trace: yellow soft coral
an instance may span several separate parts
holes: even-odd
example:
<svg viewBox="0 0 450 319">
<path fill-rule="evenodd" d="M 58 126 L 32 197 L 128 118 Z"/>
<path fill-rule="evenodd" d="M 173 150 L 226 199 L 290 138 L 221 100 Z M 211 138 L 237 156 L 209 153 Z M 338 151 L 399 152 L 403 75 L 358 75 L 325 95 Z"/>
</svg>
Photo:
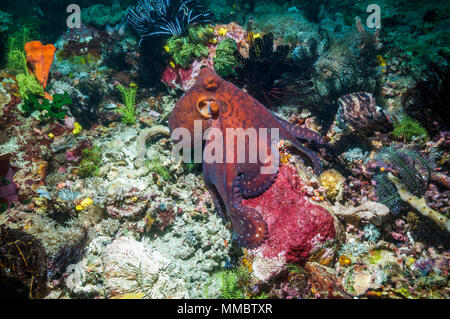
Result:
<svg viewBox="0 0 450 319">
<path fill-rule="evenodd" d="M 80 202 L 80 204 L 76 206 L 76 210 L 80 211 L 93 204 L 93 202 L 91 198 L 85 198 L 84 200 Z"/>
<path fill-rule="evenodd" d="M 76 135 L 80 134 L 82 130 L 82 126 L 77 122 L 76 123 L 75 121 L 74 126 L 73 134 Z"/>
<path fill-rule="evenodd" d="M 337 171 L 333 169 L 332 169 L 324 171 L 320 176 L 319 179 L 321 186 L 325 188 L 325 192 L 328 198 L 332 200 L 336 199 L 341 194 L 342 194 L 343 189 L 343 185 L 345 181 L 345 178 Z"/>
<path fill-rule="evenodd" d="M 219 35 L 221 36 L 225 36 L 228 31 L 226 28 L 220 28 L 219 31 Z"/>
</svg>

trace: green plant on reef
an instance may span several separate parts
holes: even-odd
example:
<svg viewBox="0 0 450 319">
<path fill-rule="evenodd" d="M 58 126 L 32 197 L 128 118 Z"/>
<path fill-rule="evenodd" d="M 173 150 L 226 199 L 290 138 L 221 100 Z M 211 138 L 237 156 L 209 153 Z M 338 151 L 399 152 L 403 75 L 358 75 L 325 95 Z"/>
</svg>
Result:
<svg viewBox="0 0 450 319">
<path fill-rule="evenodd" d="M 217 275 L 220 281 L 220 291 L 222 299 L 243 299 L 247 297 L 244 292 L 239 286 L 239 281 L 238 270 L 225 270 L 218 273 Z"/>
<path fill-rule="evenodd" d="M 196 58 L 201 59 L 207 57 L 209 54 L 209 49 L 207 45 L 210 41 L 214 39 L 214 29 L 210 26 L 197 25 L 189 27 L 187 35 L 182 37 L 176 36 L 171 37 L 167 42 L 166 48 L 172 57 L 175 63 L 186 69 L 189 68 L 192 63 Z"/>
<path fill-rule="evenodd" d="M 36 79 L 34 75 L 29 72 L 27 65 L 27 60 L 24 48 L 25 44 L 31 40 L 34 35 L 33 31 L 24 25 L 23 27 L 10 36 L 7 45 L 7 67 L 21 72 L 16 76 L 20 96 L 24 99 L 29 99 L 31 95 L 44 96 L 44 89 Z"/>
<path fill-rule="evenodd" d="M 42 103 L 34 94 L 25 99 L 24 103 L 21 107 L 21 111 L 26 113 L 28 115 L 32 115 L 36 117 L 40 120 L 59 119 L 64 119 L 66 115 L 66 112 L 63 107 L 72 103 L 72 101 L 68 93 L 58 94 L 53 95 L 53 101 L 49 101 L 48 99 L 43 99 Z"/>
<path fill-rule="evenodd" d="M 265 299 L 269 297 L 264 292 L 258 295 L 252 295 L 247 289 L 251 281 L 251 275 L 248 267 L 241 265 L 235 269 L 219 271 L 216 275 L 219 280 L 220 284 L 220 294 L 223 299 Z"/>
<path fill-rule="evenodd" d="M 44 96 L 44 90 L 40 83 L 37 81 L 34 75 L 27 72 L 27 74 L 18 74 L 16 77 L 20 96 L 25 100 L 33 98 L 33 96 Z"/>
<path fill-rule="evenodd" d="M 230 75 L 236 75 L 235 68 L 241 65 L 240 64 L 235 57 L 235 53 L 238 49 L 236 44 L 233 39 L 226 38 L 220 41 L 216 49 L 216 54 L 214 58 L 214 68 L 217 73 L 222 77 L 226 77 Z"/>
<path fill-rule="evenodd" d="M 26 62 L 26 58 L 24 50 L 25 44 L 34 38 L 32 37 L 39 38 L 36 33 L 30 27 L 24 26 L 16 31 L 9 37 L 7 45 L 7 67 L 14 69 L 23 71 L 23 72 L 28 74 L 28 70 Z"/>
<path fill-rule="evenodd" d="M 423 136 L 428 137 L 428 134 L 424 127 L 417 121 L 413 119 L 405 114 L 401 117 L 399 121 L 397 121 L 394 125 L 393 135 L 398 138 L 403 138 L 408 141 L 415 137 Z"/>
<path fill-rule="evenodd" d="M 118 84 L 117 88 L 120 92 L 122 96 L 124 107 L 119 107 L 118 112 L 122 117 L 122 122 L 126 124 L 131 125 L 135 124 L 136 120 L 135 113 L 135 102 L 137 90 L 137 87 L 131 85 L 130 88 L 125 88 L 122 84 Z"/>
<path fill-rule="evenodd" d="M 186 163 L 184 164 L 188 173 L 195 173 L 202 172 L 202 165 L 194 162 L 189 162 L 191 163 Z"/>
<path fill-rule="evenodd" d="M 169 169 L 162 165 L 161 160 L 156 157 L 150 161 L 146 161 L 148 167 L 150 171 L 154 172 L 159 176 L 165 181 L 168 182 L 172 181 L 172 177 L 170 173 Z"/>
<path fill-rule="evenodd" d="M 27 62 L 25 54 L 22 50 L 16 49 L 12 49 L 7 53 L 8 66 L 14 69 L 21 70 L 28 74 Z"/>
<path fill-rule="evenodd" d="M 78 168 L 78 173 L 80 177 L 84 178 L 94 176 L 98 174 L 102 158 L 102 152 L 99 146 L 95 146 L 91 148 L 87 148 L 82 151 L 82 160 Z"/>
</svg>

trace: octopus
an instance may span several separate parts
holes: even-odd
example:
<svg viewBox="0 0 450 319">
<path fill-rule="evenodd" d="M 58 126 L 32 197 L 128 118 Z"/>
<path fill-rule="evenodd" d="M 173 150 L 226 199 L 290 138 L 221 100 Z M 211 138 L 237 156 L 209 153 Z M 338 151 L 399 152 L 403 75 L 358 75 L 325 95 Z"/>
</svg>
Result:
<svg viewBox="0 0 450 319">
<path fill-rule="evenodd" d="M 195 138 L 194 121 L 201 123 L 202 133 L 205 138 L 204 152 L 216 141 L 217 135 L 207 133 L 220 131 L 223 135 L 223 145 L 227 145 L 233 138 L 235 147 L 231 150 L 223 146 L 223 161 L 205 161 L 205 155 L 202 159 L 204 180 L 216 208 L 222 217 L 228 216 L 231 221 L 233 232 L 233 238 L 237 240 L 239 245 L 248 248 L 254 248 L 260 246 L 267 237 L 267 224 L 259 213 L 252 208 L 243 205 L 243 198 L 252 198 L 260 195 L 270 188 L 277 175 L 279 162 L 275 161 L 274 143 L 272 138 L 274 129 L 278 129 L 278 139 L 288 141 L 303 155 L 312 162 L 315 174 L 319 174 L 322 168 L 320 160 L 316 153 L 303 145 L 299 139 L 323 146 L 324 142 L 321 135 L 309 129 L 295 126 L 275 115 L 255 99 L 231 83 L 226 81 L 219 76 L 210 68 L 205 67 L 200 71 L 197 81 L 177 102 L 169 118 L 169 127 L 172 132 L 177 128 L 185 128 Z M 255 161 L 250 160 L 251 143 L 245 143 L 245 161 L 237 161 L 238 152 L 236 148 L 236 135 L 226 134 L 228 128 L 247 130 L 251 128 L 258 130 L 266 128 L 266 136 L 259 134 L 257 138 L 257 145 L 265 150 L 266 156 L 261 156 Z M 180 143 L 180 138 L 172 134 L 172 140 Z M 262 168 L 268 168 L 263 173 Z M 229 162 L 228 158 L 234 159 Z"/>
</svg>

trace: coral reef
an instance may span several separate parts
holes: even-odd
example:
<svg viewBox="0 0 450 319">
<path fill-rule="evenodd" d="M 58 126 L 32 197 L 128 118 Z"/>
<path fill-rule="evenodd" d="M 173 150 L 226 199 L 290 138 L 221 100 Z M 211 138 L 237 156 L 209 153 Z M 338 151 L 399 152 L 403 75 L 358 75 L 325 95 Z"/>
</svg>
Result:
<svg viewBox="0 0 450 319">
<path fill-rule="evenodd" d="M 81 26 L 68 26 L 78 21 L 78 8 L 66 0 L 2 1 L 0 11 L 0 292 L 2 298 L 82 299 L 206 298 L 239 299 L 448 299 L 450 190 L 449 69 L 449 2 L 441 0 L 416 2 L 384 0 L 376 4 L 381 8 L 381 26 L 366 2 L 343 1 L 219 0 L 80 0 Z M 255 163 L 230 163 L 213 143 L 231 128 L 270 129 L 270 137 L 281 137 L 265 145 L 263 129 L 254 141 L 250 130 L 244 131 L 244 141 L 263 147 L 270 155 L 233 149 L 234 157 L 257 155 Z M 184 147 L 182 162 L 175 155 L 180 146 L 174 129 L 186 128 L 197 143 L 198 148 Z M 202 131 L 194 130 L 194 120 L 202 122 Z M 270 168 L 270 174 L 262 174 L 261 168 Z"/>
</svg>

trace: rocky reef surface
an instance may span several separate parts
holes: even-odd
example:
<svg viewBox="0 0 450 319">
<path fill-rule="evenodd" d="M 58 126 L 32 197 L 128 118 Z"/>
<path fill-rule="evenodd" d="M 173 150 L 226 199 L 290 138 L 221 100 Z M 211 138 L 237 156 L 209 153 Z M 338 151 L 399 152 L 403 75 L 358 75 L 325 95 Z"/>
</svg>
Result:
<svg viewBox="0 0 450 319">
<path fill-rule="evenodd" d="M 449 65 L 448 3 L 418 1 L 414 9 L 404 1 L 385 0 L 381 6 L 382 28 L 367 28 L 366 2 L 355 5 L 349 1 L 201 1 L 201 5 L 185 8 L 201 14 L 201 18 L 174 29 L 157 19 L 148 22 L 128 14 L 138 3 L 114 0 L 101 3 L 83 0 L 81 28 L 67 29 L 63 22 L 52 27 L 17 9 L 22 0 L 0 7 L 0 39 L 7 44 L 0 52 L 0 296 L 26 298 L 291 298 L 448 298 L 450 207 Z M 267 190 L 242 202 L 257 212 L 267 225 L 267 237 L 259 247 L 241 247 L 236 239 L 231 220 L 219 213 L 205 183 L 201 163 L 176 163 L 168 120 L 179 98 L 194 85 L 204 65 L 263 104 L 278 118 L 298 127 L 300 132 L 314 131 L 324 142 L 319 146 L 312 138 L 301 145 L 318 155 L 324 170 L 316 175 L 309 160 L 296 151 L 289 140 L 278 143 L 281 162 L 276 180 Z M 52 2 L 35 1 L 34 9 L 43 8 L 49 18 L 58 16 L 60 8 Z M 149 33 L 171 30 L 157 37 Z"/>
</svg>

